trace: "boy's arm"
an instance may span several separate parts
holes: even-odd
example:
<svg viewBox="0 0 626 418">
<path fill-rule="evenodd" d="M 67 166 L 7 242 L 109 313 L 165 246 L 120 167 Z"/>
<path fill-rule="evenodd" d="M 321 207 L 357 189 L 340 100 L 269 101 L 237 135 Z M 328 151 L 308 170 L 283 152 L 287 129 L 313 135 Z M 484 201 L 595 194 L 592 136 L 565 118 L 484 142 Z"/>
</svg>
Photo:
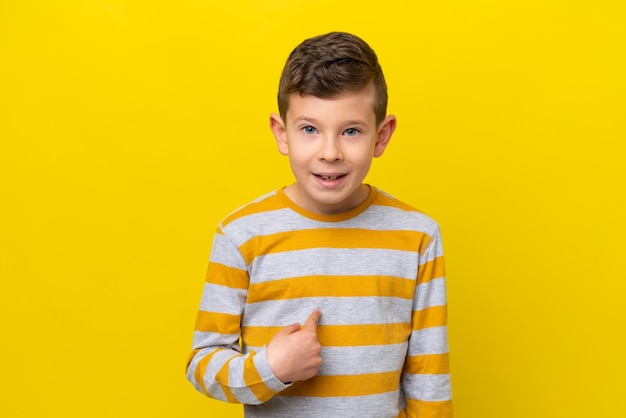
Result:
<svg viewBox="0 0 626 418">
<path fill-rule="evenodd" d="M 427 248 L 421 256 L 416 289 L 413 303 L 412 330 L 403 376 L 403 385 L 406 397 L 408 417 L 431 418 L 452 418 L 452 406 L 447 335 L 447 309 L 443 251 L 439 231 L 437 230 Z"/>
<path fill-rule="evenodd" d="M 199 391 L 212 398 L 233 403 L 256 404 L 265 402 L 280 391 L 288 387 L 275 377 L 268 364 L 265 348 L 245 354 L 241 353 L 239 342 L 241 335 L 241 319 L 245 303 L 249 281 L 245 262 L 236 246 L 218 229 L 215 237 L 196 323 L 193 341 L 193 350 L 187 365 L 187 378 Z"/>
</svg>

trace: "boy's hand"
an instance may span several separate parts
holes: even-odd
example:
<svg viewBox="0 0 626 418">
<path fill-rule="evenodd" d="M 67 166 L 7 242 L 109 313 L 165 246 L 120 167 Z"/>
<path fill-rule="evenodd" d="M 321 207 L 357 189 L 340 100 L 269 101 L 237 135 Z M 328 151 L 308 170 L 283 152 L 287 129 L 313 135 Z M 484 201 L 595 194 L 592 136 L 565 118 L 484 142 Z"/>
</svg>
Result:
<svg viewBox="0 0 626 418">
<path fill-rule="evenodd" d="M 279 331 L 268 344 L 266 352 L 267 360 L 272 371 L 277 378 L 283 382 L 290 382 L 306 380 L 316 375 L 322 363 L 321 350 L 321 345 L 317 337 L 317 325 L 321 316 L 320 310 L 316 310 L 308 318 L 301 329 L 298 322 L 288 326 Z"/>
</svg>

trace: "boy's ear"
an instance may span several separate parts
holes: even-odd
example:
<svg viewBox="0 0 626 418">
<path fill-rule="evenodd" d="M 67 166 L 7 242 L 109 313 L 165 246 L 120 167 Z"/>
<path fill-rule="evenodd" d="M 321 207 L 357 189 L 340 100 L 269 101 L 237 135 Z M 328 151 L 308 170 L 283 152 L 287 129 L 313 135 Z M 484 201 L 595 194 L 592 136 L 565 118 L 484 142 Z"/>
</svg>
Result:
<svg viewBox="0 0 626 418">
<path fill-rule="evenodd" d="M 373 157 L 380 157 L 384 152 L 396 128 L 396 117 L 393 115 L 388 115 L 383 121 L 380 125 L 378 131 L 378 135 L 374 150 Z"/>
<path fill-rule="evenodd" d="M 288 155 L 288 144 L 286 132 L 286 128 L 283 121 L 281 117 L 275 113 L 271 113 L 270 118 L 270 127 L 275 138 L 278 148 L 279 152 L 283 155 Z"/>
</svg>

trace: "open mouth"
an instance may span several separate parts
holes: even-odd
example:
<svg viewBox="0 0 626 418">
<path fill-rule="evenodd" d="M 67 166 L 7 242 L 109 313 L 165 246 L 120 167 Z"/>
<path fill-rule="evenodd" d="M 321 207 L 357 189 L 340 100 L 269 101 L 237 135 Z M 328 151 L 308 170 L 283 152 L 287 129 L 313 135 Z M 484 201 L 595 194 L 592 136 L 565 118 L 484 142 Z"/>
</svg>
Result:
<svg viewBox="0 0 626 418">
<path fill-rule="evenodd" d="M 347 174 L 343 174 L 332 176 L 327 176 L 325 175 L 313 174 L 317 177 L 325 181 L 332 181 L 345 176 Z"/>
</svg>

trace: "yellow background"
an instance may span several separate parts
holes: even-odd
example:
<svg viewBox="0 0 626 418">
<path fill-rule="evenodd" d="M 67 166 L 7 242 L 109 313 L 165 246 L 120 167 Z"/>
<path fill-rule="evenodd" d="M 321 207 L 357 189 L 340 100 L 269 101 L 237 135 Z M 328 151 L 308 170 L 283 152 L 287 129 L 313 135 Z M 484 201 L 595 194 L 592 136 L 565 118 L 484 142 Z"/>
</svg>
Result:
<svg viewBox="0 0 626 418">
<path fill-rule="evenodd" d="M 332 30 L 352 31 L 366 39 L 379 54 L 390 88 L 390 112 L 398 115 L 398 130 L 385 155 L 374 163 L 368 181 L 429 213 L 442 223 L 447 258 L 451 346 L 456 417 L 465 418 L 618 417 L 622 412 L 625 368 L 624 169 L 626 130 L 625 6 L 623 1 L 322 1 L 130 1 L 78 0 L 40 1 L 4 0 L 0 2 L 0 174 L 1 189 L 0 308 L 0 415 L 8 417 L 206 416 L 242 417 L 241 409 L 204 398 L 185 380 L 184 370 L 215 224 L 227 213 L 255 197 L 292 182 L 287 162 L 276 150 L 268 126 L 268 114 L 276 109 L 275 96 L 280 71 L 289 52 L 304 38 Z"/>
</svg>

